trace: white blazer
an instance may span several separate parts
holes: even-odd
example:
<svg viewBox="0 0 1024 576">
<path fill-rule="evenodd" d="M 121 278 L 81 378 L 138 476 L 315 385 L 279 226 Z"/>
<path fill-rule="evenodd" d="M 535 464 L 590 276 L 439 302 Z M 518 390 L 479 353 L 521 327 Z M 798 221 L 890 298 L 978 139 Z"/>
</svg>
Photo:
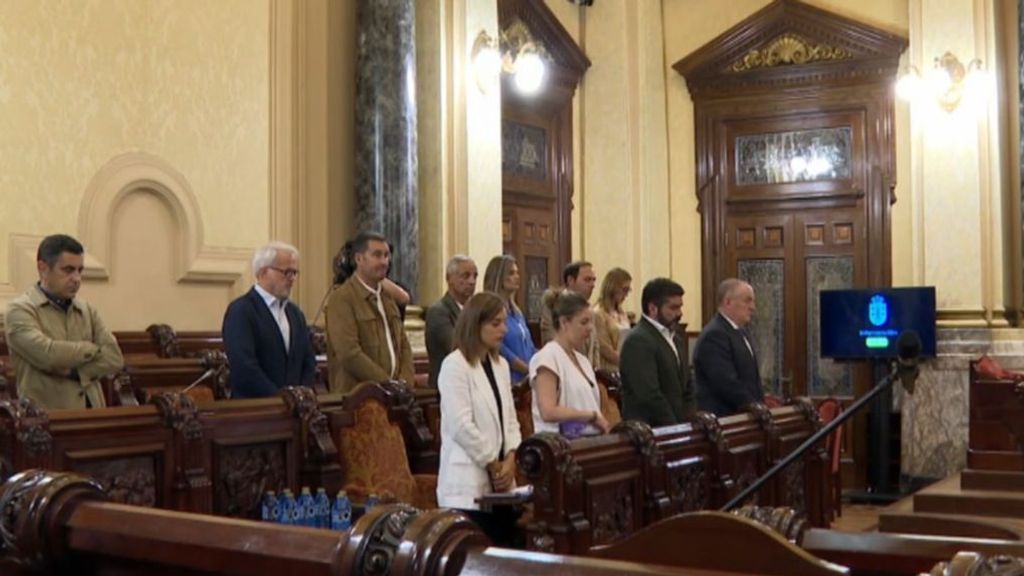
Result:
<svg viewBox="0 0 1024 576">
<path fill-rule="evenodd" d="M 502 437 L 497 405 L 483 365 L 470 366 L 461 351 L 455 350 L 444 359 L 438 378 L 441 418 L 441 446 L 437 498 L 439 507 L 479 510 L 476 498 L 491 491 L 490 478 L 485 466 L 498 458 Z M 509 365 L 500 356 L 492 365 L 502 404 L 505 436 L 505 454 L 515 450 L 521 442 L 521 435 L 512 396 Z"/>
</svg>

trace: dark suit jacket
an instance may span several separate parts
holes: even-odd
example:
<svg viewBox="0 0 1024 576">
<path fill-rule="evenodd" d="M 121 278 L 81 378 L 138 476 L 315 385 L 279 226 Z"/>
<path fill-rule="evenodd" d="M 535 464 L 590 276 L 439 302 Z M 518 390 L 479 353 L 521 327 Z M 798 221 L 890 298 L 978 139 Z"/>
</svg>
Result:
<svg viewBox="0 0 1024 576">
<path fill-rule="evenodd" d="M 644 318 L 629 332 L 623 344 L 619 364 L 622 386 L 622 415 L 625 420 L 641 420 L 653 427 L 676 424 L 690 419 L 696 411 L 695 391 L 690 381 L 686 357 L 679 358 L 655 326 Z M 677 334 L 672 337 L 680 354 L 685 350 L 684 342 Z"/>
<path fill-rule="evenodd" d="M 285 309 L 290 327 L 290 351 L 286 352 L 278 325 L 260 294 L 253 287 L 249 292 L 233 301 L 229 306 L 223 319 L 222 334 L 230 368 L 230 383 L 232 398 L 250 398 L 274 396 L 284 387 L 299 385 L 311 386 L 314 380 L 315 368 L 315 358 L 307 324 L 303 313 L 295 304 L 289 301 Z"/>
<path fill-rule="evenodd" d="M 426 346 L 430 364 L 429 378 L 428 382 L 431 387 L 437 388 L 437 379 L 440 367 L 445 358 L 453 349 L 453 338 L 454 328 L 460 312 L 459 306 L 451 294 L 446 292 L 444 296 L 428 308 L 425 315 L 425 334 Z"/>
<path fill-rule="evenodd" d="M 757 361 L 745 343 L 742 332 L 734 328 L 719 312 L 707 323 L 694 348 L 694 362 L 699 408 L 719 416 L 726 416 L 739 412 L 749 403 L 763 401 L 763 394 Z"/>
</svg>

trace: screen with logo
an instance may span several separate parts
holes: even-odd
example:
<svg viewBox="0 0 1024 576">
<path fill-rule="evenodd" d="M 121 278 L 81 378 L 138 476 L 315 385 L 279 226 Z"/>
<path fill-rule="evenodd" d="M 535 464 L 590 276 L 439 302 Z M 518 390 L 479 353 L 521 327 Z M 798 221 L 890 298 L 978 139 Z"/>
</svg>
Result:
<svg viewBox="0 0 1024 576">
<path fill-rule="evenodd" d="M 896 341 L 902 331 L 910 329 L 917 331 L 922 343 L 921 356 L 934 357 L 936 353 L 936 299 L 934 287 L 905 288 L 841 290 L 824 290 L 820 292 L 820 355 L 825 358 L 850 359 L 880 357 L 887 358 L 897 358 Z"/>
</svg>

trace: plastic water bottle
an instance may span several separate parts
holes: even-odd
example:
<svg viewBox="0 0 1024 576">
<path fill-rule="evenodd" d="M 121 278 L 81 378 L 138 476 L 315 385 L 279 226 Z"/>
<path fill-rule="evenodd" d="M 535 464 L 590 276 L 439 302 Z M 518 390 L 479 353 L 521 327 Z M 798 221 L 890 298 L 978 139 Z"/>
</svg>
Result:
<svg viewBox="0 0 1024 576">
<path fill-rule="evenodd" d="M 278 522 L 280 513 L 278 500 L 274 491 L 267 491 L 262 501 L 261 508 L 261 518 L 263 521 Z"/>
<path fill-rule="evenodd" d="M 297 501 L 297 507 L 300 512 L 300 517 L 296 520 L 296 525 L 314 527 L 316 524 L 316 512 L 315 503 L 309 487 L 305 486 L 301 488 L 301 493 Z"/>
<path fill-rule="evenodd" d="M 334 530 L 348 531 L 351 527 L 352 521 L 352 505 L 345 491 L 341 489 L 338 493 L 332 508 L 330 518 L 330 528 Z"/>
<path fill-rule="evenodd" d="M 330 528 L 330 522 L 331 504 L 324 487 L 319 487 L 315 498 L 316 520 L 315 527 L 322 528 Z"/>
<path fill-rule="evenodd" d="M 377 494 L 371 493 L 365 502 L 364 507 L 364 514 L 369 512 L 372 508 L 379 504 L 379 498 Z"/>
<path fill-rule="evenodd" d="M 297 504 L 293 494 L 289 489 L 285 489 L 282 494 L 282 497 L 279 501 L 279 523 L 289 525 L 294 524 L 295 516 L 295 511 Z"/>
</svg>

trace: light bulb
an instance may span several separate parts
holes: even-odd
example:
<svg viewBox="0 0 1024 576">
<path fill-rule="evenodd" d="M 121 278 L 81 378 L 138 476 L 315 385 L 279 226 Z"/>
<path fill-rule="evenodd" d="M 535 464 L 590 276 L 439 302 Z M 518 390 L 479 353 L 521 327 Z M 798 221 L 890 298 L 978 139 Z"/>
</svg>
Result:
<svg viewBox="0 0 1024 576">
<path fill-rule="evenodd" d="M 539 90 L 543 82 L 545 76 L 546 70 L 545 64 L 538 54 L 530 52 L 520 54 L 516 61 L 515 80 L 515 84 L 519 91 L 528 94 L 534 93 Z"/>
</svg>

